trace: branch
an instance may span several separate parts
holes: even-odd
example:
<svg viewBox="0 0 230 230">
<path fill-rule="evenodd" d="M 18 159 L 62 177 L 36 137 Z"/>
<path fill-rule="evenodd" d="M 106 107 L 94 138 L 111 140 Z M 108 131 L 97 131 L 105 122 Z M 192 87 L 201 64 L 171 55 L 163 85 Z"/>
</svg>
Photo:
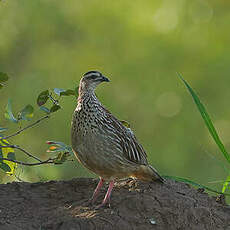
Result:
<svg viewBox="0 0 230 230">
<path fill-rule="evenodd" d="M 50 115 L 47 115 L 39 119 L 33 123 L 25 127 L 10 135 L 0 138 L 0 141 L 6 139 L 8 139 L 19 134 L 25 130 L 34 126 L 39 123 L 43 120 L 49 118 Z"/>
<path fill-rule="evenodd" d="M 29 166 L 33 166 L 45 164 L 51 164 L 55 163 L 52 161 L 55 159 L 50 158 L 44 161 L 43 161 L 36 163 L 29 163 L 21 162 L 19 161 L 6 158 L 0 158 L 0 160 L 3 160 L 12 162 L 22 165 Z"/>
<path fill-rule="evenodd" d="M 53 103 L 55 105 L 59 105 L 59 101 L 54 99 L 50 93 L 49 97 Z"/>
<path fill-rule="evenodd" d="M 3 148 L 14 148 L 19 150 L 23 152 L 28 156 L 40 162 L 42 162 L 42 160 L 41 160 L 35 156 L 28 152 L 22 148 L 16 145 L 6 145 L 4 146 L 0 145 L 0 149 Z"/>
</svg>

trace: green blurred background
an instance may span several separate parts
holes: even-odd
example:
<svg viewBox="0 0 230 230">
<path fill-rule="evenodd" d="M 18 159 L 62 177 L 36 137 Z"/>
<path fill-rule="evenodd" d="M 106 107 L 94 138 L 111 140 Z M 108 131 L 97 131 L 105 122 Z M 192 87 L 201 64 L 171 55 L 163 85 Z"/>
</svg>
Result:
<svg viewBox="0 0 230 230">
<path fill-rule="evenodd" d="M 17 111 L 27 104 L 33 104 L 36 108 L 35 119 L 43 115 L 36 106 L 36 99 L 41 90 L 56 88 L 73 88 L 77 86 L 82 74 L 90 70 L 99 70 L 111 79 L 111 83 L 101 85 L 97 90 L 97 95 L 110 111 L 120 119 L 129 121 L 139 140 L 147 151 L 150 163 L 156 167 L 163 175 L 172 175 L 184 177 L 218 188 L 218 184 L 208 184 L 211 182 L 225 179 L 227 174 L 220 162 L 226 163 L 210 136 L 191 97 L 175 73 L 179 71 L 195 90 L 207 108 L 227 149 L 230 147 L 230 127 L 229 84 L 230 62 L 229 1 L 183 0 L 148 0 L 144 1 L 138 0 L 129 1 L 119 0 L 80 0 L 58 1 L 51 0 L 27 1 L 6 0 L 0 2 L 0 71 L 8 73 L 10 77 L 6 87 L 1 90 L 0 113 L 0 127 L 10 127 L 10 133 L 19 127 L 5 120 L 3 115 L 8 98 L 13 99 L 13 110 Z M 45 160 L 48 156 L 45 140 L 57 140 L 70 144 L 70 125 L 72 113 L 76 105 L 76 100 L 72 97 L 67 97 L 62 100 L 63 109 L 54 114 L 52 118 L 10 140 Z M 93 176 L 76 161 L 57 166 L 44 166 L 19 168 L 18 173 L 24 181 L 34 181 L 64 179 Z M 2 175 L 4 182 L 15 178 Z M 24 160 L 21 152 L 17 152 L 18 159 Z"/>
</svg>

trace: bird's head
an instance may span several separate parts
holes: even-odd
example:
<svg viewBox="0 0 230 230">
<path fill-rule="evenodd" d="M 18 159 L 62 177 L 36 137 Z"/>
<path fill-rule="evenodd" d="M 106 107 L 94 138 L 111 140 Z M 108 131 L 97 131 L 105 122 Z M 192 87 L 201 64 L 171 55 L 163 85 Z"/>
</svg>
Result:
<svg viewBox="0 0 230 230">
<path fill-rule="evenodd" d="M 85 73 L 81 79 L 80 82 L 80 88 L 78 88 L 82 91 L 94 91 L 95 89 L 100 83 L 105 82 L 109 82 L 110 80 L 106 77 L 102 75 L 99 71 L 90 71 L 86 73 Z"/>
</svg>

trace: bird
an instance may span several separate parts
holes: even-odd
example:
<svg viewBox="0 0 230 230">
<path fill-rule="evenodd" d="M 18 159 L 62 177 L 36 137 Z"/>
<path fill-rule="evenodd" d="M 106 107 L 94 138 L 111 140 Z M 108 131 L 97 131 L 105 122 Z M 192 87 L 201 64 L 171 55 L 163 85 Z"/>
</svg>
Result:
<svg viewBox="0 0 230 230">
<path fill-rule="evenodd" d="M 71 125 L 71 143 L 74 154 L 80 163 L 89 170 L 99 176 L 100 180 L 96 188 L 90 201 L 94 203 L 104 182 L 109 182 L 109 186 L 105 196 L 102 202 L 98 207 L 103 207 L 110 200 L 111 193 L 114 186 L 114 182 L 121 179 L 134 178 L 144 181 L 155 181 L 164 182 L 164 180 L 156 170 L 147 162 L 147 155 L 144 149 L 137 139 L 133 131 L 117 118 L 108 110 L 102 104 L 97 97 L 95 93 L 97 86 L 104 82 L 110 82 L 110 80 L 100 72 L 94 70 L 85 73 L 80 81 L 78 92 L 77 106 L 73 114 Z"/>
</svg>

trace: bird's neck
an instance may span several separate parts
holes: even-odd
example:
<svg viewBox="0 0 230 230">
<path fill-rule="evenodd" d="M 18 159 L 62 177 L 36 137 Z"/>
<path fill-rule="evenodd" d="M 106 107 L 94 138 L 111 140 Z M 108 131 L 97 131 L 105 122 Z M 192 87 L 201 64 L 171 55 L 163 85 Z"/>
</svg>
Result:
<svg viewBox="0 0 230 230">
<path fill-rule="evenodd" d="M 88 85 L 84 82 L 80 82 L 79 91 L 78 89 L 79 97 L 77 98 L 83 98 L 93 96 L 95 96 L 95 87 L 93 87 L 89 85 Z"/>
<path fill-rule="evenodd" d="M 87 104 L 91 104 L 92 105 L 96 103 L 97 105 L 99 102 L 95 94 L 94 90 L 88 90 L 82 89 L 79 87 L 78 105 L 79 106 L 83 105 L 87 103 Z"/>
</svg>

